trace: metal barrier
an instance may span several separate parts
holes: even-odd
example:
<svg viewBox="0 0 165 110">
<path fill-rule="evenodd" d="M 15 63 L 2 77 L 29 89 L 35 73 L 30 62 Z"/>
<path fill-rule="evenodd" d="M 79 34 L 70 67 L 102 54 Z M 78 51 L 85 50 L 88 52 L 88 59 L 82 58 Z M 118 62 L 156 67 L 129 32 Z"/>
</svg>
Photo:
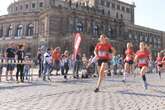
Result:
<svg viewBox="0 0 165 110">
<path fill-rule="evenodd" d="M 28 62 L 27 62 L 24 60 L 8 60 L 5 58 L 1 59 L 3 58 L 0 58 L 0 66 L 3 67 L 1 66 L 6 67 L 8 67 L 6 66 L 11 64 L 14 65 L 29 65 L 30 67 L 30 74 L 28 75 L 29 77 L 29 81 L 32 81 L 33 79 L 33 74 L 34 76 L 33 72 L 34 73 L 35 62 L 34 64 L 33 60 L 31 60 Z M 24 75 L 24 77 L 25 77 L 25 76 Z"/>
</svg>

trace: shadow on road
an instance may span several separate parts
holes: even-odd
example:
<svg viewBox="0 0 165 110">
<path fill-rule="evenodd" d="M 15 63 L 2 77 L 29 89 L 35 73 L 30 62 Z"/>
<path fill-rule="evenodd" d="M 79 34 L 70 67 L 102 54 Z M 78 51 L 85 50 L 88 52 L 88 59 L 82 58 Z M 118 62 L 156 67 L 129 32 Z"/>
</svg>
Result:
<svg viewBox="0 0 165 110">
<path fill-rule="evenodd" d="M 119 79 L 106 79 L 106 81 L 115 82 L 122 82 L 123 83 L 122 79 L 117 80 Z M 138 81 L 132 80 L 127 80 L 126 83 L 138 83 Z"/>
<path fill-rule="evenodd" d="M 72 84 L 87 84 L 94 83 L 89 79 L 90 80 L 86 79 L 84 80 L 82 79 L 79 79 L 75 80 L 66 80 L 60 81 L 56 81 L 54 82 L 59 83 Z"/>
<path fill-rule="evenodd" d="M 22 85 L 18 84 L 16 85 L 12 85 L 6 86 L 8 85 L 2 86 L 0 86 L 0 90 L 7 90 L 11 89 L 22 88 L 36 86 L 48 86 L 50 84 L 42 83 L 23 83 Z"/>
<path fill-rule="evenodd" d="M 165 96 L 161 95 L 152 94 L 142 93 L 133 92 L 125 91 L 118 91 L 118 93 L 120 93 L 124 95 L 128 95 L 141 96 L 146 96 L 144 97 L 148 96 L 152 97 L 165 98 Z"/>
<path fill-rule="evenodd" d="M 154 89 L 154 91 L 158 93 L 165 94 L 165 91 L 158 90 Z"/>
<path fill-rule="evenodd" d="M 157 85 L 149 84 L 150 87 L 152 87 L 161 88 L 159 87 L 165 88 L 165 86 L 163 85 Z"/>
<path fill-rule="evenodd" d="M 68 91 L 54 93 L 42 94 L 37 94 L 33 96 L 31 96 L 27 98 L 20 98 L 9 101 L 1 102 L 0 105 L 1 105 L 5 103 L 21 102 L 28 102 L 29 100 L 29 102 L 33 99 L 49 98 L 51 97 L 51 98 L 58 95 L 63 96 L 65 94 L 74 94 L 72 93 L 76 94 L 74 93 L 79 94 L 80 92 L 84 92 L 85 91 L 86 92 L 90 90 L 90 88 L 85 89 L 76 90 Z"/>
</svg>

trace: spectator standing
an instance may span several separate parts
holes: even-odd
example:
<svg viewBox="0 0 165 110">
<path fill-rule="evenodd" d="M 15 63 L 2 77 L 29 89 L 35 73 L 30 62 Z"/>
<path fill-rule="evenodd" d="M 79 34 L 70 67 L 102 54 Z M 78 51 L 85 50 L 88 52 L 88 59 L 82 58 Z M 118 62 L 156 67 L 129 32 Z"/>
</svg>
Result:
<svg viewBox="0 0 165 110">
<path fill-rule="evenodd" d="M 85 53 L 84 55 L 83 53 L 82 59 L 83 65 L 86 66 L 87 66 L 88 62 L 88 60 Z"/>
<path fill-rule="evenodd" d="M 58 71 L 60 70 L 60 66 L 61 52 L 61 48 L 60 47 L 56 47 L 52 53 L 53 63 L 54 67 L 56 71 L 56 75 L 58 75 Z"/>
<path fill-rule="evenodd" d="M 37 58 L 39 66 L 38 76 L 41 77 L 41 75 L 43 71 L 43 55 L 44 53 L 41 48 L 38 49 Z"/>
<path fill-rule="evenodd" d="M 24 75 L 26 80 L 30 80 L 28 79 L 30 75 L 30 70 L 32 62 L 31 61 L 29 57 L 30 56 L 26 56 L 24 62 L 25 63 L 24 66 Z"/>
<path fill-rule="evenodd" d="M 69 70 L 69 56 L 68 51 L 65 51 L 64 54 L 63 54 L 60 62 L 61 66 L 61 72 L 63 76 L 64 74 L 64 79 L 67 79 L 67 75 Z"/>
<path fill-rule="evenodd" d="M 73 77 L 78 79 L 79 77 L 79 73 L 81 62 L 81 58 L 80 54 L 77 54 L 76 57 L 75 63 L 74 64 Z"/>
<path fill-rule="evenodd" d="M 15 62 L 16 49 L 13 47 L 15 47 L 14 43 L 9 43 L 8 48 L 6 50 L 5 56 L 7 60 L 7 65 L 6 78 L 7 82 L 8 80 L 8 75 L 10 72 L 10 80 L 13 80 L 13 73 L 15 66 L 15 64 L 11 64 Z"/>
<path fill-rule="evenodd" d="M 46 79 L 46 75 L 48 78 L 48 80 L 52 80 L 50 78 L 50 73 L 52 66 L 53 63 L 51 53 L 51 48 L 50 50 L 48 47 L 47 52 L 44 53 L 44 59 L 43 63 L 44 65 L 43 78 L 44 82 Z"/>
<path fill-rule="evenodd" d="M 117 67 L 118 61 L 117 56 L 113 56 L 112 59 L 113 71 L 113 72 L 116 76 L 117 72 Z"/>
<path fill-rule="evenodd" d="M 1 79 L 3 67 L 3 59 L 4 58 L 0 57 L 0 81 L 1 83 Z"/>
<path fill-rule="evenodd" d="M 25 55 L 24 46 L 22 44 L 18 46 L 17 57 L 17 64 L 18 62 L 17 67 L 16 78 L 17 82 L 19 82 L 18 77 L 20 72 L 20 78 L 21 82 L 24 82 L 24 73 L 23 72 L 24 68 L 24 64 L 22 63 L 24 63 L 24 59 Z"/>
</svg>

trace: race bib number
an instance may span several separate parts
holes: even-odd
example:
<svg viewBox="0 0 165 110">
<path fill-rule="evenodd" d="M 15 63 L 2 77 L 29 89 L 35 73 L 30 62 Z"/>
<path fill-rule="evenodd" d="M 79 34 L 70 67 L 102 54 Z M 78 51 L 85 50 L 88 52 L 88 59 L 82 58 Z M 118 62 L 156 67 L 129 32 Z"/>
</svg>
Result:
<svg viewBox="0 0 165 110">
<path fill-rule="evenodd" d="M 146 64 L 146 59 L 139 59 L 139 64 Z"/>
<path fill-rule="evenodd" d="M 132 60 L 132 58 L 127 56 L 125 60 L 128 61 Z"/>
<path fill-rule="evenodd" d="M 98 51 L 98 56 L 103 57 L 105 57 L 107 54 L 107 52 L 105 51 Z"/>
<path fill-rule="evenodd" d="M 113 55 L 111 54 L 109 54 L 109 59 L 112 59 Z"/>
</svg>

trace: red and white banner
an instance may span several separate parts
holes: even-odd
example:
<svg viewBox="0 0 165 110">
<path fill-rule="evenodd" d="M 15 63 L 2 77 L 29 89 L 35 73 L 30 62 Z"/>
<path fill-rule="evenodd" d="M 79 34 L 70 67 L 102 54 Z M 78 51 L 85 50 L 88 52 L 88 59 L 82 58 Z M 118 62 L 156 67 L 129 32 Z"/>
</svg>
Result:
<svg viewBox="0 0 165 110">
<path fill-rule="evenodd" d="M 74 60 L 75 60 L 79 50 L 79 48 L 81 41 L 81 34 L 80 33 L 76 33 L 75 35 L 74 46 L 74 51 L 73 56 L 74 54 Z"/>
</svg>

